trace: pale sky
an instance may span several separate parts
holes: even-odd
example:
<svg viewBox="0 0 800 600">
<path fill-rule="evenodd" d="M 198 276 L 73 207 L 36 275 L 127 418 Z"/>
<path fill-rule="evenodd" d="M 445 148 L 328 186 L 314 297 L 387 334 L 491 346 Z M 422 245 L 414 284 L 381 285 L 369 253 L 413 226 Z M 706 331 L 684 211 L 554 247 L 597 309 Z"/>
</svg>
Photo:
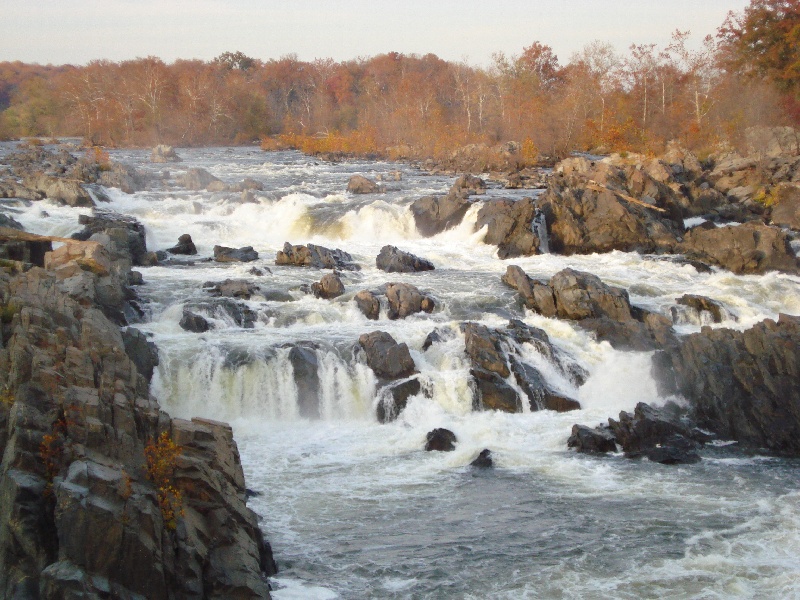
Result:
<svg viewBox="0 0 800 600">
<path fill-rule="evenodd" d="M 123 60 L 152 55 L 169 62 L 179 58 L 209 60 L 226 51 L 239 51 L 264 61 L 294 52 L 302 60 L 329 58 L 341 61 L 393 51 L 422 54 L 432 52 L 443 59 L 487 66 L 494 51 L 514 55 L 536 40 L 552 47 L 563 65 L 571 55 L 595 39 L 610 43 L 622 54 L 633 44 L 656 42 L 661 48 L 667 44 L 674 29 L 691 30 L 695 43 L 716 30 L 729 10 L 742 11 L 748 0 L 477 0 L 213 0 L 0 0 L 0 60 L 58 64 L 84 64 L 95 59 Z"/>
</svg>

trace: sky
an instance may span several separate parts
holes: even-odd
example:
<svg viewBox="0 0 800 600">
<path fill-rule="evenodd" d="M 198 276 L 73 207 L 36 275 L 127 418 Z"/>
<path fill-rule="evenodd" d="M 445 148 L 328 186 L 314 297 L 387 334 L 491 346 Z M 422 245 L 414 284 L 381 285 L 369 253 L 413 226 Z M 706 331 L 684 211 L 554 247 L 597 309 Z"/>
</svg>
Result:
<svg viewBox="0 0 800 600">
<path fill-rule="evenodd" d="M 474 66 L 488 66 L 495 52 L 516 55 L 536 40 L 551 46 L 562 64 L 568 63 L 570 56 L 595 39 L 612 44 L 618 52 L 625 53 L 631 44 L 655 43 L 664 48 L 675 29 L 690 30 L 696 45 L 707 34 L 714 34 L 729 10 L 742 11 L 748 0 L 473 0 L 177 0 L 0 0 L 0 60 L 47 64 L 84 64 L 97 58 L 118 61 L 153 55 L 168 61 L 193 58 L 209 60 L 226 51 L 239 51 L 264 61 L 295 53 L 299 59 L 331 58 L 338 61 L 367 57 L 391 51 L 420 54 L 433 53 L 448 61 L 465 61 Z"/>
</svg>

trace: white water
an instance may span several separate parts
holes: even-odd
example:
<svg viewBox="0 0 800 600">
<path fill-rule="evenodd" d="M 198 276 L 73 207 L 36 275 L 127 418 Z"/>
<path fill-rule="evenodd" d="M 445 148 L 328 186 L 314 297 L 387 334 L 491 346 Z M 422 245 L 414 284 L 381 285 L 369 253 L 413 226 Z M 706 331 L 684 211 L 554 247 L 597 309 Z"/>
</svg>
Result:
<svg viewBox="0 0 800 600">
<path fill-rule="evenodd" d="M 249 487 L 263 493 L 250 501 L 275 552 L 281 572 L 274 583 L 278 600 L 305 598 L 800 598 L 800 523 L 798 461 L 746 457 L 728 448 L 708 449 L 700 465 L 671 467 L 617 457 L 591 458 L 568 452 L 565 442 L 573 423 L 596 424 L 641 401 L 663 404 L 650 373 L 650 353 L 623 353 L 595 340 L 572 324 L 524 312 L 500 278 L 509 264 L 518 264 L 533 277 L 546 278 L 567 266 L 594 273 L 608 283 L 628 288 L 633 303 L 665 314 L 684 293 L 706 295 L 722 303 L 732 317 L 719 326 L 743 328 L 782 312 L 800 315 L 800 280 L 784 275 L 736 276 L 720 271 L 700 275 L 693 267 L 627 253 L 567 257 L 547 255 L 503 261 L 475 229 L 477 204 L 458 228 L 426 240 L 418 236 L 407 205 L 421 195 L 444 192 L 453 181 L 385 163 L 318 164 L 295 153 L 264 153 L 252 148 L 180 151 L 186 162 L 168 167 L 174 171 L 200 165 L 229 183 L 249 176 L 265 183 L 254 204 L 242 204 L 238 194 L 194 192 L 168 188 L 131 195 L 110 189 L 110 209 L 134 215 L 146 226 L 149 249 L 170 248 L 182 233 L 191 233 L 201 256 L 210 256 L 214 245 L 253 246 L 262 256 L 256 263 L 225 265 L 210 263 L 142 269 L 146 284 L 139 292 L 148 301 L 149 321 L 137 326 L 152 334 L 162 356 L 152 390 L 172 416 L 207 416 L 233 423 Z M 523 346 L 526 360 L 540 368 L 552 386 L 580 401 L 584 409 L 569 413 L 474 413 L 459 323 L 467 319 L 500 328 L 512 317 L 545 330 L 557 347 L 590 372 L 586 383 L 577 389 L 531 347 Z M 353 350 L 360 333 L 384 329 L 410 348 L 424 387 L 393 424 L 377 424 L 378 381 Z M 255 280 L 266 292 L 246 303 L 259 315 L 254 329 L 243 330 L 217 312 L 207 313 L 217 328 L 203 335 L 183 331 L 178 324 L 184 308 L 209 300 L 201 283 L 238 277 Z M 314 299 L 298 289 L 320 279 L 322 271 L 274 266 L 274 255 L 286 241 L 340 248 L 352 254 L 363 270 L 343 274 L 347 295 L 332 301 Z M 396 321 L 364 319 L 351 300 L 354 293 L 389 281 L 408 281 L 436 298 L 435 313 Z M 288 344 L 314 342 L 319 363 L 319 420 L 301 419 Z M 67 235 L 78 229 L 77 211 L 44 202 L 12 206 L 16 218 L 33 232 Z M 436 271 L 410 275 L 386 274 L 374 268 L 375 255 L 388 243 L 433 261 Z M 405 176 L 385 194 L 353 197 L 343 192 L 351 173 L 375 174 L 400 169 Z M 437 426 L 452 429 L 460 441 L 453 453 L 422 453 L 426 433 Z M 492 450 L 496 469 L 478 473 L 467 466 L 484 447 Z M 450 329 L 455 335 L 423 352 L 423 340 L 436 327 Z M 142 152 L 125 151 L 114 157 L 160 172 Z M 702 322 L 689 320 L 675 327 L 682 334 L 697 330 Z M 261 278 L 247 273 L 254 266 L 272 270 Z M 278 291 L 293 301 L 266 300 Z"/>
</svg>

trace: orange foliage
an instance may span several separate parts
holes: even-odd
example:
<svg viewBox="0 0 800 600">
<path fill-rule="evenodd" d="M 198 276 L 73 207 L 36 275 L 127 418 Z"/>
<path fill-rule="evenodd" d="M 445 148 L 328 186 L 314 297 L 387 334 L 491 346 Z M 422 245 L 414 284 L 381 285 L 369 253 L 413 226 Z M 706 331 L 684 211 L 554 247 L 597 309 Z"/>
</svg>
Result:
<svg viewBox="0 0 800 600">
<path fill-rule="evenodd" d="M 182 452 L 182 448 L 176 445 L 167 432 L 163 432 L 156 441 L 151 442 L 144 449 L 146 461 L 147 476 L 156 486 L 159 505 L 166 529 L 173 530 L 177 527 L 177 519 L 184 514 L 183 505 L 183 497 L 175 482 L 175 478 L 178 458 Z"/>
</svg>

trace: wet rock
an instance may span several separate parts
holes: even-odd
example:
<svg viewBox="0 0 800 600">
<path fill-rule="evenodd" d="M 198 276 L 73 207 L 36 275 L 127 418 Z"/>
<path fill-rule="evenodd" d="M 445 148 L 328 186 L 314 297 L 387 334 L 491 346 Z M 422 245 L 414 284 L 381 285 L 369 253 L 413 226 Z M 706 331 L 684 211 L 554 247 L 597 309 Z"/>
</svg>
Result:
<svg viewBox="0 0 800 600">
<path fill-rule="evenodd" d="M 422 347 L 422 351 L 426 351 L 434 344 L 447 341 L 452 339 L 456 336 L 452 329 L 448 328 L 436 328 L 427 335 Z"/>
<path fill-rule="evenodd" d="M 461 194 L 451 190 L 446 196 L 429 196 L 423 197 L 413 202 L 410 207 L 415 220 L 416 228 L 423 237 L 430 237 L 460 224 L 471 205 Z"/>
<path fill-rule="evenodd" d="M 376 259 L 376 265 L 378 269 L 388 272 L 416 272 L 434 270 L 434 266 L 430 261 L 421 258 L 390 245 L 386 245 L 381 250 Z"/>
<path fill-rule="evenodd" d="M 679 305 L 687 307 L 695 311 L 699 315 L 704 312 L 709 314 L 713 323 L 721 323 L 725 316 L 727 316 L 727 312 L 720 303 L 704 296 L 686 294 L 675 300 Z M 673 316 L 673 321 L 677 322 L 677 312 L 673 306 L 672 312 Z"/>
<path fill-rule="evenodd" d="M 4 213 L 0 213 L 0 227 L 6 227 L 19 230 L 24 232 L 24 227 L 17 221 L 12 217 Z"/>
<path fill-rule="evenodd" d="M 574 410 L 580 410 L 581 406 L 579 402 L 555 391 L 547 382 L 540 371 L 532 365 L 523 362 L 512 357 L 510 364 L 516 381 L 528 398 L 531 411 L 544 410 L 552 410 L 558 412 L 566 412 Z"/>
<path fill-rule="evenodd" d="M 370 320 L 377 320 L 379 317 L 380 307 L 380 303 L 377 297 L 371 292 L 367 290 L 361 290 L 354 296 L 354 300 L 359 310 Z"/>
<path fill-rule="evenodd" d="M 497 373 L 473 367 L 470 371 L 475 387 L 476 395 L 473 408 L 477 410 L 494 410 L 511 413 L 522 412 L 521 399 L 515 390 L 501 377 Z"/>
<path fill-rule="evenodd" d="M 546 317 L 555 317 L 557 313 L 556 303 L 552 288 L 546 283 L 531 279 L 518 265 L 509 265 L 506 272 L 502 277 L 502 282 L 518 291 L 526 307 Z"/>
<path fill-rule="evenodd" d="M 311 286 L 311 291 L 317 298 L 328 299 L 332 299 L 340 296 L 345 293 L 345 289 L 344 285 L 339 277 L 336 273 L 329 273 L 324 275 L 319 282 L 314 282 Z"/>
<path fill-rule="evenodd" d="M 245 279 L 227 279 L 218 283 L 206 282 L 203 287 L 211 295 L 217 297 L 228 297 L 240 299 L 249 300 L 252 296 L 260 293 L 260 288 L 254 284 Z"/>
<path fill-rule="evenodd" d="M 392 320 L 401 319 L 413 314 L 424 312 L 428 313 L 432 312 L 435 307 L 435 301 L 429 296 L 423 295 L 416 286 L 405 283 L 389 283 L 386 287 L 386 296 L 388 303 L 388 317 Z"/>
<path fill-rule="evenodd" d="M 243 247 L 238 249 L 216 245 L 213 250 L 214 254 L 214 260 L 217 262 L 251 262 L 258 259 L 258 252 L 255 251 L 252 246 Z"/>
<path fill-rule="evenodd" d="M 132 194 L 145 189 L 150 182 L 150 178 L 142 172 L 131 166 L 120 163 L 114 163 L 110 169 L 102 172 L 98 181 L 102 186 L 119 188 L 123 193 Z"/>
<path fill-rule="evenodd" d="M 485 202 L 478 213 L 476 229 L 488 227 L 484 243 L 498 246 L 498 257 L 502 259 L 539 254 L 540 240 L 531 227 L 537 211 L 534 201 L 530 198 L 525 198 L 517 201 L 506 199 L 495 199 Z"/>
<path fill-rule="evenodd" d="M 125 351 L 136 366 L 139 373 L 149 382 L 151 381 L 154 369 L 159 363 L 158 351 L 155 344 L 147 339 L 145 335 L 137 329 L 129 327 L 123 331 L 122 335 Z"/>
<path fill-rule="evenodd" d="M 613 434 L 605 428 L 598 428 L 594 429 L 581 425 L 577 424 L 573 426 L 570 438 L 568 439 L 567 446 L 581 453 L 596 454 L 611 452 L 616 452 L 616 444 Z"/>
<path fill-rule="evenodd" d="M 130 271 L 128 278 L 128 285 L 133 286 L 137 286 L 144 285 L 144 281 L 142 273 L 138 271 Z"/>
<path fill-rule="evenodd" d="M 280 265 L 334 269 L 342 271 L 352 271 L 359 270 L 359 266 L 353 262 L 352 256 L 348 253 L 338 249 L 330 249 L 312 244 L 305 245 L 292 245 L 286 241 L 282 251 L 277 251 L 275 264 Z"/>
<path fill-rule="evenodd" d="M 361 175 L 352 175 L 348 182 L 347 191 L 354 194 L 366 194 L 384 192 L 383 188 L 373 181 Z"/>
<path fill-rule="evenodd" d="M 380 423 L 386 423 L 395 420 L 405 408 L 410 397 L 419 394 L 421 390 L 421 385 L 419 379 L 415 377 L 389 385 L 381 389 L 381 397 L 376 407 L 376 417 Z"/>
<path fill-rule="evenodd" d="M 217 185 L 224 184 L 221 180 L 214 176 L 204 169 L 200 168 L 190 168 L 183 174 L 176 176 L 177 183 L 188 190 L 196 191 L 208 189 L 210 191 L 214 191 L 208 188 Z"/>
<path fill-rule="evenodd" d="M 653 373 L 662 394 L 679 393 L 689 400 L 692 414 L 698 425 L 724 439 L 735 440 L 746 446 L 764 448 L 773 453 L 800 457 L 800 362 L 800 318 L 781 315 L 777 321 L 766 320 L 745 331 L 704 328 L 699 332 L 682 338 L 678 347 L 655 354 L 653 361 Z"/>
<path fill-rule="evenodd" d="M 212 328 L 209 322 L 202 316 L 187 310 L 184 310 L 182 317 L 179 323 L 180 327 L 185 330 L 196 333 L 204 333 L 208 331 Z"/>
<path fill-rule="evenodd" d="M 503 379 L 508 377 L 510 373 L 505 354 L 501 349 L 501 340 L 498 334 L 485 326 L 477 323 L 466 323 L 464 327 L 465 343 L 465 351 L 476 369 L 497 374 Z"/>
<path fill-rule="evenodd" d="M 408 347 L 405 343 L 398 344 L 390 334 L 380 331 L 370 333 L 359 336 L 359 345 L 365 352 L 367 364 L 375 373 L 378 377 L 391 380 L 406 378 L 417 372 L 413 359 L 412 360 Z"/>
<path fill-rule="evenodd" d="M 676 435 L 691 441 L 694 435 L 692 428 L 685 424 L 663 409 L 658 409 L 641 402 L 635 408 L 633 414 L 622 411 L 619 416 L 619 421 L 609 418 L 609 427 L 615 439 L 620 445 L 625 453 L 632 456 L 638 455 L 647 450 L 655 448 L 665 443 Z"/>
<path fill-rule="evenodd" d="M 304 418 L 319 419 L 320 415 L 319 403 L 320 391 L 320 384 L 318 372 L 319 365 L 315 347 L 311 344 L 297 344 L 290 349 L 289 360 L 292 365 L 295 383 L 297 387 L 298 397 L 298 405 L 300 416 Z"/>
<path fill-rule="evenodd" d="M 668 438 L 657 446 L 646 450 L 645 455 L 650 461 L 668 465 L 681 464 L 693 464 L 700 462 L 701 458 L 697 451 L 699 446 L 697 442 L 679 435 L 675 435 Z"/>
<path fill-rule="evenodd" d="M 800 273 L 800 264 L 790 245 L 790 239 L 785 232 L 777 228 L 755 223 L 746 223 L 738 226 L 714 228 L 694 228 L 687 233 L 680 247 L 681 251 L 691 257 L 720 266 L 737 274 L 761 274 L 773 270 L 794 274 Z"/>
<path fill-rule="evenodd" d="M 455 450 L 455 445 L 457 442 L 457 438 L 453 432 L 444 428 L 436 428 L 427 434 L 426 437 L 425 451 L 440 451 L 447 452 Z"/>
<path fill-rule="evenodd" d="M 74 239 L 85 241 L 97 234 L 110 234 L 111 230 L 123 229 L 126 233 L 126 238 L 124 242 L 116 245 L 119 252 L 126 252 L 129 256 L 133 266 L 147 266 L 146 232 L 144 227 L 138 220 L 131 216 L 95 209 L 92 215 L 79 215 L 79 223 L 85 227 L 70 237 Z"/>
<path fill-rule="evenodd" d="M 150 163 L 160 163 L 181 162 L 182 160 L 176 153 L 173 147 L 168 145 L 161 144 L 153 147 L 150 157 Z"/>
<path fill-rule="evenodd" d="M 480 452 L 477 458 L 473 460 L 470 464 L 471 467 L 484 469 L 494 467 L 493 463 L 492 454 L 489 449 L 485 449 Z"/>
<path fill-rule="evenodd" d="M 166 250 L 167 253 L 182 255 L 196 255 L 197 251 L 196 247 L 192 239 L 190 234 L 184 234 L 179 237 L 177 245 Z"/>
</svg>

